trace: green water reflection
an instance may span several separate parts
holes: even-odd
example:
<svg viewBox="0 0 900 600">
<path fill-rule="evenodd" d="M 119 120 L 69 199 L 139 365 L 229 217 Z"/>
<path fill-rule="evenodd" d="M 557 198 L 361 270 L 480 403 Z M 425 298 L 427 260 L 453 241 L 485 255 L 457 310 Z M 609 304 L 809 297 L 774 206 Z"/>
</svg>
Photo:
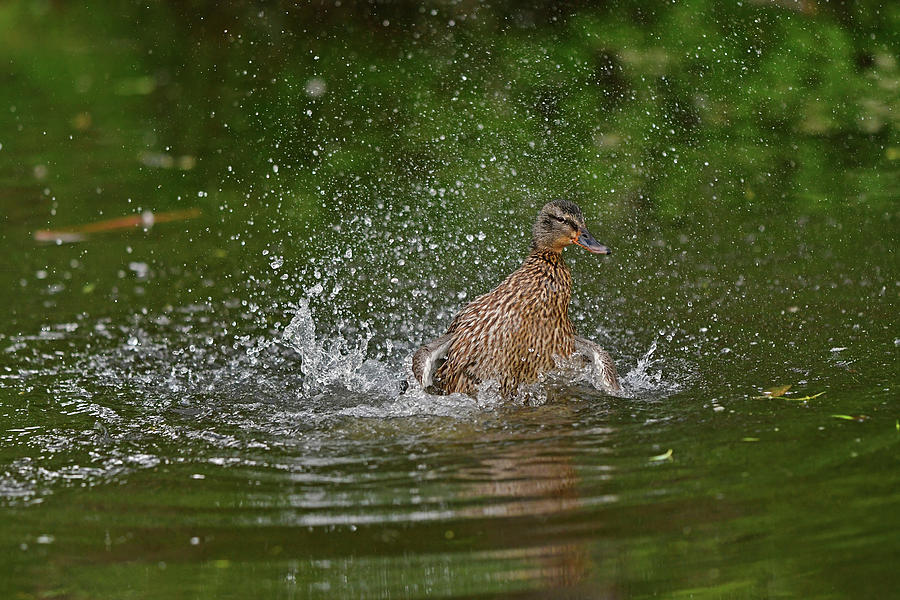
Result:
<svg viewBox="0 0 900 600">
<path fill-rule="evenodd" d="M 0 248 L 3 256 L 0 329 L 0 596 L 14 598 L 889 597 L 900 584 L 895 562 L 900 511 L 897 228 L 900 8 L 872 2 L 847 7 L 694 1 L 653 9 L 635 1 L 559 8 L 556 3 L 307 5 L 7 2 L 0 7 Z M 626 397 L 610 398 L 584 385 L 550 387 L 548 400 L 527 405 L 396 394 L 412 350 L 444 327 L 453 311 L 518 265 L 536 208 L 560 193 L 579 199 L 592 230 L 616 252 L 607 260 L 567 250 L 575 281 L 572 316 L 578 330 L 608 347 L 624 376 Z M 90 234 L 73 243 L 40 243 L 33 235 L 149 211 L 157 214 L 199 208 L 198 217 Z M 312 332 L 311 339 L 284 337 L 290 322 Z M 789 384 L 783 397 L 764 391 Z"/>
</svg>

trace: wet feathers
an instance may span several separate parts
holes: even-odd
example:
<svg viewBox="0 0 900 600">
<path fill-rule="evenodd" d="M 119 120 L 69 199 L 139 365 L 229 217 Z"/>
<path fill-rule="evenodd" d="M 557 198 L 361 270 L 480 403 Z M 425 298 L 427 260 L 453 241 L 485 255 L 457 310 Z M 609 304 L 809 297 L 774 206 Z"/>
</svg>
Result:
<svg viewBox="0 0 900 600">
<path fill-rule="evenodd" d="M 600 368 L 603 384 L 612 389 L 619 389 L 614 364 L 607 353 L 590 341 L 577 337 L 568 315 L 572 284 L 571 274 L 561 255 L 562 248 L 575 242 L 597 253 L 608 253 L 608 249 L 596 242 L 584 227 L 580 209 L 570 201 L 558 200 L 544 206 L 538 216 L 532 235 L 532 249 L 522 265 L 494 289 L 469 303 L 455 317 L 444 335 L 420 348 L 413 357 L 413 372 L 423 387 L 432 392 L 475 394 L 480 383 L 487 380 L 498 381 L 501 394 L 507 397 L 514 395 L 520 385 L 537 381 L 540 375 L 554 368 L 556 357 L 569 357 L 578 351 Z"/>
</svg>

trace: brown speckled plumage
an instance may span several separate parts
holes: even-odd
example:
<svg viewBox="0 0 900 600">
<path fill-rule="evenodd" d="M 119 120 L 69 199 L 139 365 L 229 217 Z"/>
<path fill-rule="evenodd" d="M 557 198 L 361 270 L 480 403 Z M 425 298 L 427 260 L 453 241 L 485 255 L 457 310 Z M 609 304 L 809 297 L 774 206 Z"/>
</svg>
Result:
<svg viewBox="0 0 900 600">
<path fill-rule="evenodd" d="M 580 209 L 570 201 L 558 200 L 543 206 L 533 232 L 532 250 L 522 265 L 494 289 L 467 304 L 452 321 L 445 335 L 419 349 L 413 359 L 413 371 L 420 383 L 430 391 L 441 393 L 459 392 L 474 395 L 480 382 L 496 380 L 504 397 L 514 395 L 520 384 L 533 382 L 555 366 L 555 357 L 569 357 L 579 351 L 602 368 L 607 388 L 619 389 L 614 365 L 607 354 L 593 343 L 576 336 L 568 314 L 572 283 L 571 274 L 561 255 L 562 248 L 574 242 L 595 253 L 609 253 L 608 249 L 597 243 L 584 227 Z"/>
</svg>

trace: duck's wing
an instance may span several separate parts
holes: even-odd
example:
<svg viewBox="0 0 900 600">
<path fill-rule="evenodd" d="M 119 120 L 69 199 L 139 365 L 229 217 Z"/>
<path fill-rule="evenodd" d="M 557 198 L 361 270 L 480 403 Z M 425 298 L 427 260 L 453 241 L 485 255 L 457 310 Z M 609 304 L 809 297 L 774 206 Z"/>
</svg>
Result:
<svg viewBox="0 0 900 600">
<path fill-rule="evenodd" d="M 446 359 L 447 353 L 453 339 L 453 334 L 448 332 L 442 336 L 418 349 L 413 357 L 412 365 L 413 373 L 424 390 L 432 386 L 434 374 Z"/>
<path fill-rule="evenodd" d="M 580 336 L 575 336 L 575 354 L 583 356 L 588 362 L 592 363 L 603 385 L 612 391 L 619 391 L 621 389 L 615 365 L 610 355 L 596 343 Z"/>
</svg>

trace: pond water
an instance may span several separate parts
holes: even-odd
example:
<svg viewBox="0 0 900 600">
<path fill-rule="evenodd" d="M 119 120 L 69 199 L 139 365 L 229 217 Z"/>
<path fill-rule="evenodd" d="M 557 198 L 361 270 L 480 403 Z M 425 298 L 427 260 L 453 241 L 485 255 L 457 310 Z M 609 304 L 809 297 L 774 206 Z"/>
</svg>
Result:
<svg viewBox="0 0 900 600">
<path fill-rule="evenodd" d="M 310 179 L 286 180 L 284 163 L 242 168 L 241 157 L 286 142 L 268 131 L 250 141 L 192 121 L 199 107 L 228 105 L 237 121 L 248 107 L 223 101 L 214 81 L 147 102 L 154 84 L 130 72 L 93 74 L 114 92 L 102 106 L 34 94 L 22 57 L 42 53 L 20 28 L 10 43 L 20 67 L 0 96 L 0 190 L 3 317 L 0 326 L 0 597 L 72 598 L 779 597 L 889 597 L 900 585 L 900 486 L 898 381 L 900 266 L 896 257 L 900 172 L 892 158 L 848 195 L 846 181 L 824 181 L 822 207 L 788 189 L 782 199 L 754 204 L 744 188 L 675 216 L 640 199 L 577 192 L 589 227 L 615 253 L 601 258 L 571 247 L 564 252 L 575 278 L 571 315 L 578 331 L 602 344 L 616 361 L 624 385 L 621 396 L 610 396 L 584 382 L 550 381 L 528 399 L 426 395 L 415 384 L 400 394 L 416 346 L 442 332 L 458 307 L 499 282 L 525 255 L 531 222 L 543 201 L 568 190 L 555 170 L 546 181 L 504 188 L 509 174 L 445 182 L 425 175 L 391 186 L 373 177 L 304 188 L 317 174 L 297 158 Z M 75 34 L 90 31 L 113 46 L 132 34 L 36 3 L 33 16 L 13 2 L 0 23 L 52 28 L 61 46 L 96 57 L 104 52 Z M 147 212 L 158 215 L 139 226 L 37 241 L 34 234 Z M 75 62 L 74 73 L 56 74 L 52 86 L 85 85 Z"/>
</svg>

